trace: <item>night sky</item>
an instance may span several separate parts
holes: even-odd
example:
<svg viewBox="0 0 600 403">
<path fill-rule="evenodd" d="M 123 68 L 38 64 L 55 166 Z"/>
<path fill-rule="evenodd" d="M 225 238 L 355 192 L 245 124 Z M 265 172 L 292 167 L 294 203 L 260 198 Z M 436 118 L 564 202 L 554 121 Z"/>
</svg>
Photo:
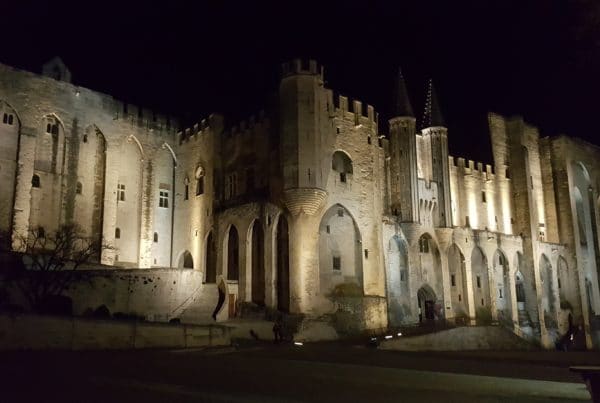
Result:
<svg viewBox="0 0 600 403">
<path fill-rule="evenodd" d="M 449 131 L 450 153 L 490 163 L 491 159 L 486 113 L 521 114 L 529 122 L 540 127 L 543 136 L 563 133 L 600 144 L 597 126 L 600 115 L 600 2 L 589 0 L 557 1 L 444 1 L 394 2 L 348 1 L 342 2 L 282 1 L 139 2 L 80 2 L 76 5 L 22 0 L 3 2 L 0 62 L 39 73 L 43 62 L 55 55 L 61 56 L 73 74 L 73 83 L 112 95 L 116 98 L 182 117 L 183 122 L 192 123 L 214 112 L 224 113 L 230 124 L 254 114 L 265 105 L 269 94 L 277 90 L 279 63 L 295 57 L 314 58 L 324 65 L 327 86 L 340 93 L 372 104 L 380 114 L 381 132 L 386 133 L 392 98 L 394 77 L 399 66 L 403 71 L 418 121 L 422 115 L 426 79 L 433 77 Z"/>
</svg>

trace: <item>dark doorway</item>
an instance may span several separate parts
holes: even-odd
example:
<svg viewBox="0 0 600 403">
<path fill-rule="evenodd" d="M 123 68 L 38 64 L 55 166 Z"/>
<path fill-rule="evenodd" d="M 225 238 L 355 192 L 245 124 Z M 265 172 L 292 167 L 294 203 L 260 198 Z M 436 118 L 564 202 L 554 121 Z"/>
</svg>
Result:
<svg viewBox="0 0 600 403">
<path fill-rule="evenodd" d="M 228 236 L 227 265 L 227 280 L 239 280 L 239 240 L 238 233 L 236 227 L 232 225 L 230 228 Z"/>
<path fill-rule="evenodd" d="M 251 238 L 252 246 L 252 301 L 258 305 L 264 305 L 265 295 L 265 281 L 264 258 L 264 234 L 260 220 L 255 220 L 252 230 L 252 240 Z"/>
<path fill-rule="evenodd" d="M 429 286 L 425 285 L 418 290 L 417 296 L 418 300 L 419 318 L 419 323 L 427 322 L 435 320 L 435 305 L 436 299 L 435 294 Z"/>
<path fill-rule="evenodd" d="M 277 229 L 277 276 L 276 280 L 277 290 L 277 310 L 284 312 L 289 312 L 289 302 L 290 298 L 289 281 L 289 237 L 288 224 L 286 218 L 282 215 L 281 215 L 278 222 Z"/>
</svg>

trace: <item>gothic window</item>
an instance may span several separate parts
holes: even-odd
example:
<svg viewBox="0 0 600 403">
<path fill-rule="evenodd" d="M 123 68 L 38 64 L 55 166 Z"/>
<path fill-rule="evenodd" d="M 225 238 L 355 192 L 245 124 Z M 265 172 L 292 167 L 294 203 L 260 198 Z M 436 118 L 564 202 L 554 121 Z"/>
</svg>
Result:
<svg viewBox="0 0 600 403">
<path fill-rule="evenodd" d="M 159 193 L 159 207 L 164 208 L 168 208 L 169 206 L 169 192 L 165 190 L 161 190 Z"/>
<path fill-rule="evenodd" d="M 8 113 L 4 113 L 3 118 L 3 123 L 9 125 L 13 125 L 13 120 L 14 118 L 13 114 Z"/>
<path fill-rule="evenodd" d="M 455 278 L 455 274 L 451 274 L 451 286 L 454 286 L 452 287 L 456 286 Z"/>
<path fill-rule="evenodd" d="M 120 239 L 121 235 L 121 231 L 120 228 L 117 227 L 115 230 L 115 239 Z"/>
<path fill-rule="evenodd" d="M 34 174 L 32 177 L 32 187 L 35 188 L 40 188 L 41 186 L 40 182 L 40 178 L 38 175 Z"/>
<path fill-rule="evenodd" d="M 353 171 L 352 161 L 347 154 L 341 151 L 337 151 L 333 153 L 332 162 L 332 169 L 338 173 L 340 182 L 343 183 L 347 182 L 348 178 L 348 175 L 352 175 Z"/>
<path fill-rule="evenodd" d="M 202 195 L 204 192 L 204 180 L 205 172 L 203 167 L 199 165 L 196 169 L 195 173 L 196 185 L 196 196 Z"/>
<path fill-rule="evenodd" d="M 341 257 L 337 256 L 334 256 L 332 260 L 333 260 L 332 262 L 333 270 L 336 271 L 341 271 Z"/>
<path fill-rule="evenodd" d="M 187 176 L 184 180 L 184 200 L 188 200 L 189 198 L 189 179 Z"/>
<path fill-rule="evenodd" d="M 153 240 L 156 244 L 158 241 L 158 233 L 156 232 L 155 233 L 154 231 Z"/>
<path fill-rule="evenodd" d="M 82 184 L 81 182 L 77 182 L 76 187 L 76 194 L 82 194 Z"/>
<path fill-rule="evenodd" d="M 420 253 L 429 253 L 430 248 L 429 247 L 429 238 L 427 235 L 423 235 L 419 240 L 419 249 Z"/>
<path fill-rule="evenodd" d="M 235 197 L 237 194 L 237 174 L 235 173 L 231 173 L 226 179 L 225 199 L 229 199 Z"/>
<path fill-rule="evenodd" d="M 125 201 L 125 185 L 123 184 L 118 184 L 118 201 Z"/>
<path fill-rule="evenodd" d="M 49 122 L 47 124 L 46 131 L 48 134 L 57 135 L 58 133 L 58 127 L 57 123 Z"/>
</svg>

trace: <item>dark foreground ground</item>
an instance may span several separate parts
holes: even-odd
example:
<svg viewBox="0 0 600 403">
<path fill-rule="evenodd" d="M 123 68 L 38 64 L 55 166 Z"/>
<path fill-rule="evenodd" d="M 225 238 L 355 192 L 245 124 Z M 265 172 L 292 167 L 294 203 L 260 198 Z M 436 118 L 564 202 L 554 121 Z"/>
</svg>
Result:
<svg viewBox="0 0 600 403">
<path fill-rule="evenodd" d="M 262 344 L 257 343 L 245 346 L 200 350 L 177 350 L 82 352 L 13 352 L 0 354 L 0 402 L 292 402 L 498 402 L 589 401 L 589 395 L 579 377 L 568 370 L 569 365 L 600 364 L 600 354 L 593 352 L 564 353 L 558 352 L 476 352 L 446 353 L 405 353 L 377 350 L 357 345 L 334 343 L 307 344 L 303 346 Z"/>
</svg>

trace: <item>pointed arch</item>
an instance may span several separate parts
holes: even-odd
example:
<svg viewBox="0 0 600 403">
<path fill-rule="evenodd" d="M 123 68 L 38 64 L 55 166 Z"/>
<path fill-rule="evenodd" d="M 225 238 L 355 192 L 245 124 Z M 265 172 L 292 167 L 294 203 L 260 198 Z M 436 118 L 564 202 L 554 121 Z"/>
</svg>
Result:
<svg viewBox="0 0 600 403">
<path fill-rule="evenodd" d="M 388 305 L 388 319 L 391 326 L 399 326 L 410 320 L 410 292 L 408 256 L 408 246 L 405 240 L 394 234 L 388 242 L 386 257 L 387 301 Z"/>
<path fill-rule="evenodd" d="M 227 280 L 239 280 L 239 265 L 240 261 L 239 254 L 239 235 L 236 227 L 232 224 L 227 231 L 226 248 L 227 254 L 226 252 L 227 261 L 226 259 L 227 269 Z"/>
<path fill-rule="evenodd" d="M 342 284 L 354 285 L 363 293 L 363 278 L 362 243 L 360 231 L 354 218 L 346 207 L 340 204 L 334 204 L 323 214 L 319 227 L 319 269 L 320 291 L 325 294 Z"/>
<path fill-rule="evenodd" d="M 499 319 L 507 323 L 512 323 L 512 292 L 510 284 L 511 280 L 511 274 L 508 260 L 505 253 L 499 248 L 494 252 L 493 263 L 493 273 L 494 279 L 493 283 L 496 287 L 492 295 L 494 295 L 495 293 L 497 314 Z"/>
<path fill-rule="evenodd" d="M 251 258 L 252 288 L 251 292 L 252 296 L 252 301 L 258 305 L 264 305 L 265 301 L 265 278 L 264 255 L 264 232 L 261 221 L 259 219 L 255 219 L 249 229 L 250 234 L 249 246 L 250 244 Z"/>
<path fill-rule="evenodd" d="M 177 267 L 181 269 L 194 269 L 194 260 L 192 255 L 188 250 L 184 250 L 180 255 L 179 259 L 178 260 L 178 265 Z"/>
<path fill-rule="evenodd" d="M 170 152 L 174 162 L 174 166 L 177 167 L 178 165 L 178 160 L 176 155 L 174 151 L 170 145 L 166 142 L 164 142 L 161 147 L 164 149 L 168 149 Z"/>
<path fill-rule="evenodd" d="M 489 277 L 488 260 L 484 252 L 479 246 L 475 246 L 472 251 L 471 258 L 471 264 L 473 288 L 475 310 L 477 319 L 485 321 L 486 320 L 491 319 L 491 296 L 489 286 Z"/>
<path fill-rule="evenodd" d="M 289 278 L 290 274 L 289 269 L 289 232 L 288 221 L 283 213 L 278 215 L 276 229 L 276 265 L 277 269 L 276 274 L 276 280 L 277 310 L 284 312 L 289 312 L 290 308 L 290 289 Z"/>
<path fill-rule="evenodd" d="M 448 264 L 450 276 L 450 285 L 452 305 L 455 316 L 459 318 L 469 316 L 469 311 L 467 289 L 466 266 L 464 254 L 460 248 L 456 243 L 452 243 L 448 249 Z"/>
</svg>

